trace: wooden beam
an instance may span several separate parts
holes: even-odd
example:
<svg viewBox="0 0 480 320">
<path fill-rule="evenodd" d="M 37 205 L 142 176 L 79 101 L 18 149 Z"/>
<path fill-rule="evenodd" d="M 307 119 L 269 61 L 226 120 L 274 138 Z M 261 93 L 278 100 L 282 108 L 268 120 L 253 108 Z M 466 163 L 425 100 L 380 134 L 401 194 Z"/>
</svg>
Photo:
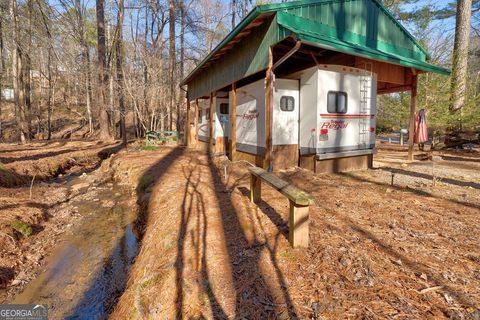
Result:
<svg viewBox="0 0 480 320">
<path fill-rule="evenodd" d="M 290 200 L 289 221 L 289 241 L 292 247 L 295 248 L 301 247 L 306 248 L 309 246 L 309 206 L 301 206 Z"/>
<path fill-rule="evenodd" d="M 236 83 L 233 83 L 232 86 L 231 96 L 232 98 L 231 112 L 230 117 L 231 121 L 231 149 L 230 160 L 235 162 L 236 158 L 236 107 L 237 103 L 236 98 Z"/>
<path fill-rule="evenodd" d="M 414 138 L 415 119 L 415 115 L 417 100 L 417 77 L 418 76 L 414 75 L 412 81 L 411 97 L 410 106 L 410 116 L 409 131 L 408 152 L 408 160 L 413 162 Z"/>
<path fill-rule="evenodd" d="M 191 144 L 190 137 L 191 133 L 191 127 L 190 123 L 191 121 L 190 116 L 191 118 L 190 111 L 190 101 L 187 94 L 186 102 L 187 106 L 186 129 L 185 127 L 185 144 L 186 146 L 190 146 Z"/>
<path fill-rule="evenodd" d="M 266 169 L 273 170 L 272 165 L 272 131 L 273 109 L 273 80 L 274 76 L 273 71 L 273 58 L 272 49 L 270 46 L 269 51 L 269 63 L 268 68 L 266 72 L 266 79 L 265 102 L 265 142 L 264 163 L 263 167 Z"/>
<path fill-rule="evenodd" d="M 388 82 L 387 85 L 387 86 L 383 88 L 379 88 L 377 91 L 378 96 L 379 95 L 392 93 L 397 92 L 409 91 L 413 88 L 410 86 L 389 86 Z"/>
<path fill-rule="evenodd" d="M 275 63 L 272 68 L 271 71 L 272 72 L 280 65 L 288 59 L 299 50 L 301 46 L 301 42 L 299 41 L 297 41 L 297 42 L 293 48 L 292 48 Z M 273 58 L 272 59 L 273 61 Z"/>
<path fill-rule="evenodd" d="M 214 153 L 215 152 L 214 147 L 214 123 L 213 119 L 214 115 L 213 96 L 213 92 L 210 93 L 209 108 L 209 113 L 210 117 L 209 122 L 209 149 L 210 153 Z"/>
<path fill-rule="evenodd" d="M 199 126 L 199 116 L 198 118 L 199 110 L 199 106 L 198 99 L 196 99 L 195 102 L 195 144 L 198 145 Z"/>
<path fill-rule="evenodd" d="M 252 174 L 250 176 L 250 201 L 253 203 L 259 203 L 261 200 L 261 178 L 258 177 Z"/>
</svg>

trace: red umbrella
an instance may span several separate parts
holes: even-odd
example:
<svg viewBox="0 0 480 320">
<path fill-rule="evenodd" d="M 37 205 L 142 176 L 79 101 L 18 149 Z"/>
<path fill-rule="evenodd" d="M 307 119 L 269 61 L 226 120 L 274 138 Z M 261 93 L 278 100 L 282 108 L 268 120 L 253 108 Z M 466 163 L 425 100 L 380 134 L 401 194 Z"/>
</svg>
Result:
<svg viewBox="0 0 480 320">
<path fill-rule="evenodd" d="M 415 129 L 414 142 L 415 143 L 420 144 L 418 143 L 423 143 L 428 141 L 428 130 L 425 111 L 424 109 L 420 109 L 416 117 Z"/>
</svg>

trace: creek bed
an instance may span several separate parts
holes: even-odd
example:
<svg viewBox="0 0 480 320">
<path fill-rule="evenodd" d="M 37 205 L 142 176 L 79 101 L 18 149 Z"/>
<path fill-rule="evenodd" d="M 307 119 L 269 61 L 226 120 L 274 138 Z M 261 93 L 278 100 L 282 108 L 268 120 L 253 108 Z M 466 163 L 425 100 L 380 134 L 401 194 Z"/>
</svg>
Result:
<svg viewBox="0 0 480 320">
<path fill-rule="evenodd" d="M 49 318 L 54 319 L 62 318 L 71 319 L 102 319 L 107 317 L 125 288 L 129 270 L 138 252 L 139 237 L 134 224 L 137 214 L 135 203 L 129 190 L 123 189 L 115 184 L 107 183 L 90 189 L 87 197 L 74 198 L 70 204 L 83 216 L 82 220 L 63 235 L 57 246 L 49 257 L 46 266 L 40 275 L 28 284 L 22 292 L 13 299 L 12 303 L 23 303 L 48 304 Z M 67 184 L 74 186 L 77 178 Z"/>
</svg>

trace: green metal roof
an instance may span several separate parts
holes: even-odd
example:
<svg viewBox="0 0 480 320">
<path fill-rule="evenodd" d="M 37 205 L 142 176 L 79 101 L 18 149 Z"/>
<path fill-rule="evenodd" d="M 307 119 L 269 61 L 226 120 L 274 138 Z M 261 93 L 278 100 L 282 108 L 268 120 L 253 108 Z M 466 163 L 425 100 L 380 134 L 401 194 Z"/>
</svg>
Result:
<svg viewBox="0 0 480 320">
<path fill-rule="evenodd" d="M 254 8 L 232 31 L 181 83 L 189 85 L 189 98 L 196 98 L 217 90 L 258 71 L 265 69 L 268 65 L 268 48 L 287 37 L 292 36 L 308 44 L 336 51 L 413 68 L 424 71 L 445 74 L 449 74 L 449 70 L 428 63 L 429 55 L 407 30 L 393 17 L 383 5 L 376 0 L 304 0 L 291 2 L 261 5 Z M 253 22 L 258 18 L 272 13 L 276 15 L 270 21 L 256 28 L 254 33 L 235 45 L 235 50 L 231 50 L 207 68 L 205 65 Z"/>
</svg>

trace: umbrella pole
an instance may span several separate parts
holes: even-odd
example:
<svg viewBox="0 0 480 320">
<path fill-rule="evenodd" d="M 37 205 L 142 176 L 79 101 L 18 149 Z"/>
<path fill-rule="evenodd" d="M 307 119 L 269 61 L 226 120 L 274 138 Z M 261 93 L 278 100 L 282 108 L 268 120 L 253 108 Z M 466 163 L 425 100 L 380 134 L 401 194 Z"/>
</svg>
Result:
<svg viewBox="0 0 480 320">
<path fill-rule="evenodd" d="M 415 74 L 413 75 L 411 92 L 410 113 L 409 133 L 408 148 L 408 159 L 409 161 L 413 161 L 414 138 L 415 124 L 415 115 L 417 99 L 417 75 Z"/>
</svg>

